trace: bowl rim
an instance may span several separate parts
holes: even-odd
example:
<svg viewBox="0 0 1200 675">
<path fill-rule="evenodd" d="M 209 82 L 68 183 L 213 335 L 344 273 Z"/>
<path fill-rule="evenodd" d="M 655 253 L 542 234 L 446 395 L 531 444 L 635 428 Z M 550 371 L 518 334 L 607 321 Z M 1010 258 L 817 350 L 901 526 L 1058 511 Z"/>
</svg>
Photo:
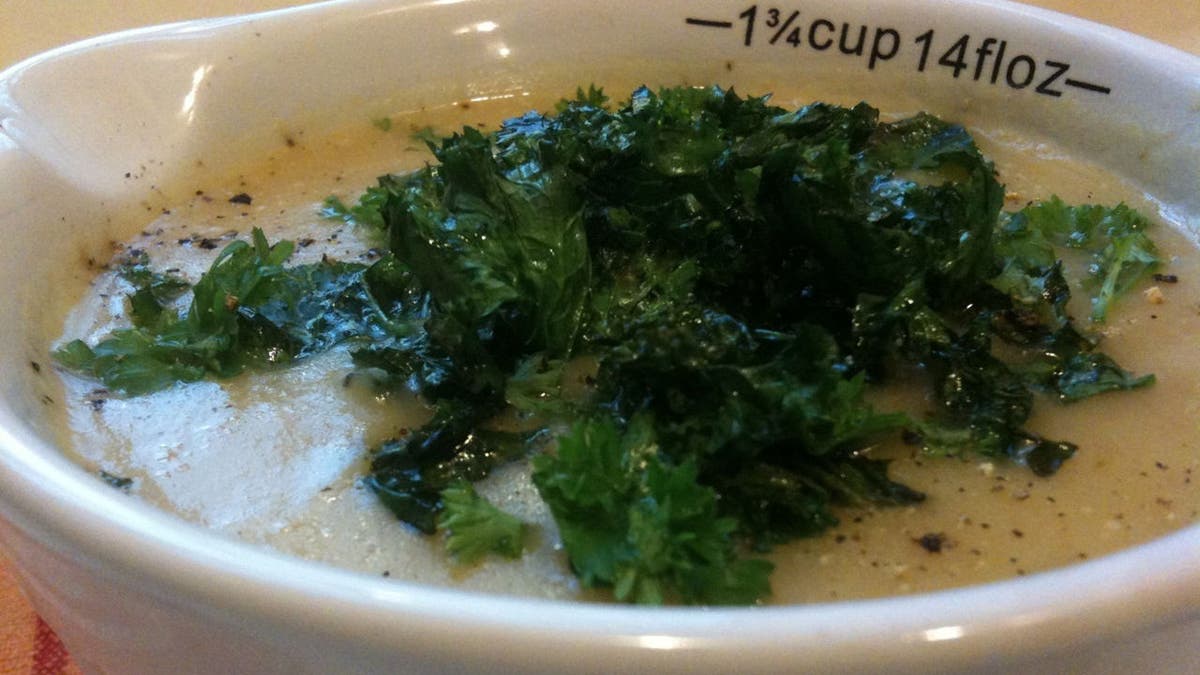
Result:
<svg viewBox="0 0 1200 675">
<path fill-rule="evenodd" d="M 621 652 L 685 650 L 733 654 L 751 647 L 778 655 L 803 649 L 818 661 L 850 645 L 862 647 L 880 639 L 910 646 L 915 664 L 934 650 L 944 658 L 965 658 L 979 640 L 993 641 L 998 631 L 1014 637 L 1003 650 L 1010 653 L 1045 650 L 1177 620 L 1200 613 L 1200 523 L 1142 545 L 1085 562 L 1014 579 L 914 595 L 805 605 L 738 608 L 646 608 L 500 596 L 372 577 L 279 554 L 210 531 L 131 500 L 93 479 L 30 429 L 13 409 L 0 408 L 0 511 L 19 531 L 71 556 L 77 548 L 100 576 L 109 565 L 135 570 L 153 589 L 236 607 L 252 615 L 271 615 L 329 633 L 341 633 L 351 626 L 384 628 L 364 631 L 364 639 L 386 643 L 389 630 L 430 633 L 430 628 L 451 624 L 483 634 L 514 636 L 524 646 L 544 644 L 553 634 L 567 643 L 583 642 Z M 19 76 L 41 62 L 99 47 L 199 28 L 215 29 L 251 21 L 312 21 L 345 11 L 365 18 L 386 1 L 330 1 L 242 16 L 175 23 L 100 36 L 37 55 L 0 72 L 0 82 Z M 1176 63 L 1200 80 L 1200 57 L 1112 28 L 1054 12 L 1002 0 L 971 0 L 958 4 L 1012 19 L 1032 17 L 1127 45 L 1128 57 Z M 1146 617 L 1129 598 L 1156 605 L 1159 614 Z M 429 642 L 453 653 L 455 641 L 442 635 Z M 319 616 L 304 611 L 315 603 L 324 604 Z M 1158 562 L 1148 576 L 1145 556 Z M 438 3 L 409 1 L 400 5 L 415 7 Z M 79 512 L 78 502 L 85 501 L 93 507 Z"/>
</svg>

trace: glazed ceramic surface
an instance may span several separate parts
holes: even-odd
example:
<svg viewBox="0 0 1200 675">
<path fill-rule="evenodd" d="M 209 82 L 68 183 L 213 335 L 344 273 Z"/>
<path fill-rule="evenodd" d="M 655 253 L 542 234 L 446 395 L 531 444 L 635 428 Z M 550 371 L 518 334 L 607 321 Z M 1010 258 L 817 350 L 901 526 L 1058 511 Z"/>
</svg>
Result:
<svg viewBox="0 0 1200 675">
<path fill-rule="evenodd" d="M 213 171 L 267 151 L 283 128 L 333 129 L 349 110 L 396 112 L 436 102 L 480 100 L 549 87 L 564 91 L 637 64 L 649 84 L 762 81 L 774 77 L 800 78 L 839 99 L 890 98 L 967 122 L 985 113 L 1022 133 L 1050 138 L 1080 157 L 1102 163 L 1150 193 L 1181 222 L 1200 230 L 1200 59 L 1122 32 L 1005 2 L 808 2 L 776 5 L 712 1 L 636 3 L 361 0 L 125 33 L 65 48 L 20 64 L 0 76 L 0 298 L 0 534 L 40 614 L 56 629 L 85 671 L 108 672 L 777 672 L 790 670 L 848 672 L 1200 670 L 1200 528 L 1193 527 L 1138 548 L 1080 565 L 1007 582 L 925 595 L 837 604 L 743 609 L 646 609 L 523 600 L 436 589 L 335 570 L 236 543 L 129 500 L 66 460 L 53 446 L 45 410 L 54 387 L 36 368 L 60 327 L 42 311 L 46 294 L 78 266 L 59 264 L 65 252 L 102 247 L 113 224 L 183 188 L 200 158 Z M 846 53 L 828 39 L 844 24 L 867 32 L 861 53 Z M 960 71 L 935 65 L 938 57 L 966 35 L 968 64 Z M 798 45 L 779 28 L 795 11 Z"/>
</svg>

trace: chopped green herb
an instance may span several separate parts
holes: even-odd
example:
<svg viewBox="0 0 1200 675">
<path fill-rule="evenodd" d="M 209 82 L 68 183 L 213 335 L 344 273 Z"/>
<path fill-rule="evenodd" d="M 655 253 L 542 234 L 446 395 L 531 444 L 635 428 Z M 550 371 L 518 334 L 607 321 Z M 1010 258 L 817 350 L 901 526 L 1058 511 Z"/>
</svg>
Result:
<svg viewBox="0 0 1200 675">
<path fill-rule="evenodd" d="M 165 310 L 155 298 L 145 299 L 153 290 L 152 280 L 131 295 L 134 326 L 116 331 L 92 347 L 77 339 L 56 350 L 55 357 L 65 366 L 100 380 L 110 389 L 132 395 L 153 392 L 179 382 L 196 381 L 206 376 L 230 377 L 250 366 L 282 363 L 323 350 L 345 338 L 367 332 L 362 323 L 371 317 L 374 302 L 363 286 L 363 265 L 330 261 L 287 268 L 283 265 L 294 249 L 291 241 L 269 245 L 261 230 L 254 229 L 252 242 L 236 241 L 228 245 L 216 258 L 210 270 L 192 287 L 192 303 L 182 315 Z M 152 301 L 157 308 L 152 318 L 144 307 Z"/>
<path fill-rule="evenodd" d="M 103 481 L 110 486 L 125 492 L 128 492 L 134 483 L 133 478 L 124 477 L 113 474 L 104 470 L 100 470 L 98 474 Z"/>
<path fill-rule="evenodd" d="M 739 559 L 733 535 L 738 526 L 736 520 L 718 515 L 716 492 L 698 483 L 695 463 L 674 466 L 665 462 L 655 442 L 652 426 L 635 424 L 622 435 L 611 420 L 581 422 L 559 440 L 557 453 L 540 455 L 534 459 L 534 481 L 552 510 L 573 568 L 585 586 L 611 586 L 617 599 L 657 605 L 669 599 L 718 604 L 741 604 L 753 602 L 769 592 L 767 577 L 773 565 L 765 561 Z"/>
<path fill-rule="evenodd" d="M 409 137 L 424 144 L 435 144 L 439 142 L 442 137 L 431 127 L 428 126 L 413 130 Z"/>
<path fill-rule="evenodd" d="M 437 161 L 411 174 L 384 176 L 352 207 L 331 196 L 322 215 L 374 228 L 387 238 L 388 252 L 369 268 L 341 263 L 285 267 L 291 244 L 268 245 L 263 235 L 230 245 L 194 288 L 191 309 L 179 316 L 157 298 L 133 297 L 135 324 L 90 347 L 76 340 L 55 352 L 60 362 L 130 394 L 306 356 L 348 339 L 355 363 L 388 387 L 417 390 L 434 413 L 426 425 L 375 448 L 367 483 L 399 518 L 427 534 L 445 528 L 452 555 L 463 561 L 519 550 L 520 529 L 467 487 L 503 462 L 532 456 L 534 482 L 558 524 L 569 561 L 585 586 L 610 588 L 617 599 L 632 602 L 750 603 L 768 596 L 770 564 L 746 554 L 836 525 L 838 506 L 914 504 L 924 495 L 889 478 L 886 463 L 869 457 L 877 438 L 903 433 L 933 455 L 999 455 L 1049 476 L 1078 450 L 1071 442 L 1041 438 L 1024 427 L 1041 392 L 1062 402 L 1148 385 L 1153 376 L 1133 376 L 1103 354 L 1066 312 L 1071 293 L 1058 252 L 1075 247 L 1091 257 L 1084 286 L 1092 293 L 1092 320 L 1103 321 L 1115 299 L 1159 266 L 1146 219 L 1126 207 L 1068 206 L 1055 198 L 1006 215 L 994 169 L 963 128 L 924 114 L 888 123 L 868 104 L 846 108 L 818 103 L 791 111 L 717 88 L 638 89 L 618 108 L 593 86 L 548 114 L 529 112 L 486 134 L 469 127 L 445 139 L 420 131 Z M 877 411 L 867 401 L 867 388 L 915 373 L 928 388 L 928 409 Z M 496 424 L 497 415 L 513 413 L 527 424 L 518 431 Z M 569 386 L 567 373 L 584 373 L 587 386 Z M 153 294 L 153 276 L 130 283 Z"/>
<path fill-rule="evenodd" d="M 1008 264 L 1021 264 L 1032 273 L 1053 266 L 1056 256 L 1053 247 L 1065 247 L 1079 249 L 1090 254 L 1086 285 L 1092 292 L 1092 321 L 1103 322 L 1113 301 L 1137 282 L 1151 275 L 1161 264 L 1155 246 L 1146 233 L 1151 224 L 1149 220 L 1123 203 L 1111 208 L 1094 205 L 1069 206 L 1054 196 L 1049 200 L 1029 205 L 1020 211 L 1003 217 L 997 238 L 1003 255 L 1008 256 Z"/>
<path fill-rule="evenodd" d="M 459 564 L 468 565 L 476 563 L 489 553 L 494 553 L 510 558 L 516 558 L 521 555 L 527 526 L 515 517 L 501 510 L 479 495 L 469 482 L 457 482 L 441 491 L 443 508 L 437 522 L 438 528 L 446 532 L 446 550 Z"/>
<path fill-rule="evenodd" d="M 164 309 L 189 289 L 189 284 L 174 271 L 158 272 L 151 269 L 148 253 L 141 249 L 131 249 L 119 264 L 117 269 L 120 276 L 136 289 L 129 295 L 131 321 L 135 326 L 144 327 L 155 326 L 164 316 Z"/>
<path fill-rule="evenodd" d="M 355 206 L 347 206 L 342 200 L 335 196 L 330 196 L 325 199 L 319 212 L 322 217 L 333 220 L 340 220 L 352 225 L 359 225 L 382 230 L 384 226 L 381 214 L 381 208 L 389 193 L 386 186 L 389 179 L 381 177 L 380 186 L 368 188 Z"/>
</svg>

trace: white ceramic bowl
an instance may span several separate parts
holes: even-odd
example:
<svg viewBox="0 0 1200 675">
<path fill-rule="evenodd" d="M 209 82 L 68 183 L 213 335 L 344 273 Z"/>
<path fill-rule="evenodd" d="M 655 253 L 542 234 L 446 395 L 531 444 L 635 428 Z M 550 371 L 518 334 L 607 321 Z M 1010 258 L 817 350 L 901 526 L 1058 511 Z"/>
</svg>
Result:
<svg viewBox="0 0 1200 675">
<path fill-rule="evenodd" d="M 637 2 L 455 0 L 407 1 L 361 0 L 119 34 L 67 47 L 20 64 L 0 75 L 0 372 L 0 538 L 33 602 L 86 671 L 102 672 L 552 672 L 1009 671 L 1200 672 L 1200 528 L 1192 527 L 1140 547 L 1073 567 L 1000 583 L 912 597 L 794 607 L 731 609 L 646 609 L 521 600 L 424 587 L 327 568 L 230 541 L 129 500 L 60 456 L 45 425 L 48 370 L 34 371 L 60 327 L 40 310 L 46 293 L 79 266 L 57 262 L 106 238 L 104 223 L 136 209 L 157 189 L 181 183 L 203 150 L 234 162 L 264 151 L 280 124 L 302 119 L 312 127 L 353 105 L 400 111 L 420 99 L 443 101 L 512 94 L 543 86 L 569 92 L 578 82 L 604 81 L 618 62 L 640 62 L 647 83 L 763 82 L 780 76 L 839 99 L 898 100 L 964 121 L 989 110 L 1018 132 L 1053 138 L 1076 155 L 1103 163 L 1155 196 L 1184 222 L 1200 230 L 1200 59 L 1125 33 L 1016 4 L 978 0 L 806 0 L 777 7 L 798 12 L 804 43 L 794 48 L 765 24 L 772 5 L 712 0 Z M 975 78 L 975 61 L 958 76 L 930 61 L 960 35 L 971 35 L 970 59 L 987 36 L 1007 43 L 1008 65 Z M 824 48 L 819 19 L 869 28 L 862 56 Z M 746 33 L 751 6 L 758 8 L 753 34 Z"/>
</svg>

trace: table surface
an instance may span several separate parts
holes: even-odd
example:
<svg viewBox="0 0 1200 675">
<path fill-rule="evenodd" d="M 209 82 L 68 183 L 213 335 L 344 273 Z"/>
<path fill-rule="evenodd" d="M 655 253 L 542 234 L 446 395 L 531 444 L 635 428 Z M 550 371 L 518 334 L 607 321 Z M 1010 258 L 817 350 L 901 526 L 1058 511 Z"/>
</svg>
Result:
<svg viewBox="0 0 1200 675">
<path fill-rule="evenodd" d="M 0 4 L 0 69 L 39 52 L 91 36 L 133 27 L 250 11 L 276 9 L 301 4 L 286 0 L 207 0 L 203 3 L 174 0 L 3 0 Z M 1132 12 L 1129 3 L 1100 3 L 1093 0 L 1027 0 L 1032 4 L 1118 27 L 1200 55 L 1200 3 L 1196 0 L 1145 0 Z M 0 550 L 0 675 L 35 675 L 78 672 L 52 632 L 24 601 L 6 568 Z"/>
</svg>

